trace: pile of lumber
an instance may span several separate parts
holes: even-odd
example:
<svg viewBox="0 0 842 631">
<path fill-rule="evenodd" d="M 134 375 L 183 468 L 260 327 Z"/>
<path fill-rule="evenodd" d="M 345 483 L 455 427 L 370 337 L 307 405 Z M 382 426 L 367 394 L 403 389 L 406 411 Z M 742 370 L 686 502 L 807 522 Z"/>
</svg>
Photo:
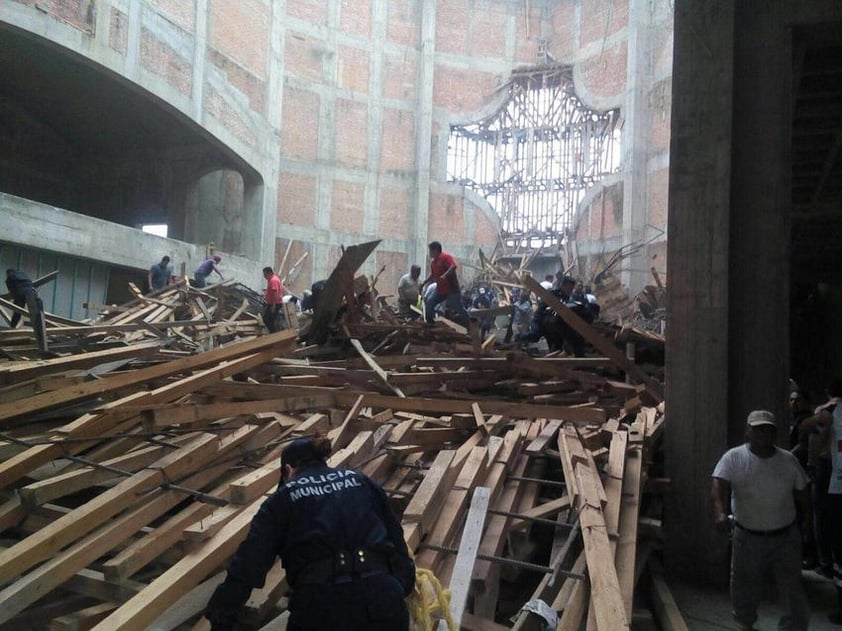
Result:
<svg viewBox="0 0 842 631">
<path fill-rule="evenodd" d="M 451 324 L 398 323 L 350 308 L 337 320 L 343 301 L 355 295 L 328 288 L 330 318 L 315 313 L 309 329 L 326 332 L 327 343 L 303 345 L 292 331 L 256 336 L 218 333 L 165 356 L 158 347 L 164 341 L 144 326 L 110 334 L 153 333 L 115 347 L 126 352 L 117 359 L 87 352 L 39 362 L 11 360 L 0 365 L 4 385 L 0 397 L 0 629 L 209 629 L 200 614 L 263 499 L 279 485 L 279 454 L 293 438 L 326 432 L 334 444 L 330 465 L 358 468 L 382 485 L 391 498 L 419 567 L 431 569 L 452 593 L 449 609 L 462 629 L 545 629 L 547 615 L 557 629 L 623 629 L 642 615 L 632 602 L 636 582 L 644 574 L 661 625 L 681 629 L 680 617 L 650 553 L 658 549 L 662 481 L 651 467 L 664 429 L 662 386 L 628 359 L 609 337 L 601 335 L 544 292 L 543 298 L 589 340 L 597 355 L 585 358 L 537 358 L 502 350 Z M 285 629 L 289 588 L 282 566 L 275 564 L 263 588 L 254 592 L 242 617 L 245 628 Z M 194 322 L 164 329 L 172 339 L 175 328 L 196 341 L 203 326 L 224 327 L 254 310 L 240 295 L 202 293 Z M 173 319 L 192 303 L 191 289 L 173 288 L 154 298 L 173 306 Z M 351 247 L 336 286 L 347 286 L 365 252 Z M 161 305 L 138 298 L 133 322 L 145 320 L 138 312 Z M 531 278 L 522 281 L 540 296 L 543 290 Z"/>
<path fill-rule="evenodd" d="M 138 345 L 150 348 L 155 346 L 172 354 L 206 350 L 239 337 L 250 337 L 263 332 L 263 323 L 258 315 L 262 309 L 260 296 L 245 286 L 230 280 L 199 290 L 192 287 L 183 279 L 176 284 L 145 296 L 134 284 L 128 285 L 136 298 L 127 304 L 100 307 L 96 320 L 81 322 L 46 313 L 48 349 L 53 357 L 86 354 L 103 353 L 97 363 L 105 363 L 107 357 L 126 355 L 118 350 Z M 0 358 L 15 360 L 40 358 L 31 327 L 22 327 L 17 329 L 0 329 Z M 1 307 L 7 306 L 5 300 L 0 306 L 0 312 L 8 322 L 8 317 Z"/>
</svg>

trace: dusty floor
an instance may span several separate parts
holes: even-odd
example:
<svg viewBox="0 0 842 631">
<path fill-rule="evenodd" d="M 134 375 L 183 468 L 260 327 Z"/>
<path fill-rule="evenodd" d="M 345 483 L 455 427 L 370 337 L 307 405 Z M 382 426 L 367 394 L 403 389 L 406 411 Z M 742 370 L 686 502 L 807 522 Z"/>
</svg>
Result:
<svg viewBox="0 0 842 631">
<path fill-rule="evenodd" d="M 730 605 L 727 590 L 710 587 L 702 587 L 670 581 L 670 588 L 690 630 L 695 631 L 711 631 L 737 629 L 730 615 Z M 827 613 L 835 604 L 835 590 L 831 581 L 811 571 L 804 571 L 803 576 L 804 583 L 811 606 L 811 616 L 810 629 L 818 631 L 842 631 L 842 626 L 833 625 L 827 619 Z M 774 590 L 770 584 L 767 596 L 764 600 L 759 611 L 759 619 L 755 626 L 760 631 L 771 631 L 777 629 L 779 612 L 775 599 Z"/>
</svg>

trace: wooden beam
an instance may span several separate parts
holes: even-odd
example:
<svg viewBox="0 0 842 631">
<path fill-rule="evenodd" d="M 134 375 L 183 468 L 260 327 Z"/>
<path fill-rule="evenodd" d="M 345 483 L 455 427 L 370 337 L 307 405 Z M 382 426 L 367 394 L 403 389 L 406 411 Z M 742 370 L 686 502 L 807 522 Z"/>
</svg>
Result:
<svg viewBox="0 0 842 631">
<path fill-rule="evenodd" d="M 610 359 L 620 368 L 637 381 L 645 384 L 649 393 L 659 402 L 663 400 L 663 387 L 637 366 L 626 358 L 622 351 L 617 348 L 612 341 L 599 334 L 595 329 L 558 300 L 556 296 L 546 290 L 533 278 L 523 275 L 522 280 L 523 284 L 538 296 L 567 324 L 592 345 L 602 354 Z"/>
<path fill-rule="evenodd" d="M 488 487 L 479 486 L 474 491 L 471 501 L 450 584 L 451 598 L 450 609 L 452 618 L 457 627 L 460 627 L 468 596 L 474 565 L 479 548 L 490 499 L 490 491 Z M 448 627 L 446 621 L 441 621 L 439 625 L 439 631 L 447 631 Z"/>
<path fill-rule="evenodd" d="M 195 586 L 233 554 L 237 547 L 246 536 L 252 519 L 264 501 L 262 497 L 247 507 L 218 533 L 200 548 L 188 554 L 162 574 L 137 595 L 125 603 L 107 618 L 95 627 L 93 631 L 144 631 L 159 614 L 177 601 L 182 595 Z"/>
</svg>

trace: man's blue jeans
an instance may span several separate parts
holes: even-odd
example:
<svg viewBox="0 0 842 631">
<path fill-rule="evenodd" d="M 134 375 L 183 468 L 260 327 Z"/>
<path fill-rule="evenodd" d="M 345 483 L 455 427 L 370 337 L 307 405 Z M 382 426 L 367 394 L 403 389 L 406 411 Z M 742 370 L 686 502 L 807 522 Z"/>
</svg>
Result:
<svg viewBox="0 0 842 631">
<path fill-rule="evenodd" d="M 425 318 L 428 323 L 434 323 L 434 317 L 435 307 L 442 302 L 446 301 L 446 305 L 449 310 L 455 314 L 455 321 L 459 324 L 467 328 L 470 320 L 468 313 L 462 303 L 460 292 L 452 292 L 448 294 L 441 294 L 437 291 L 425 301 Z"/>
</svg>

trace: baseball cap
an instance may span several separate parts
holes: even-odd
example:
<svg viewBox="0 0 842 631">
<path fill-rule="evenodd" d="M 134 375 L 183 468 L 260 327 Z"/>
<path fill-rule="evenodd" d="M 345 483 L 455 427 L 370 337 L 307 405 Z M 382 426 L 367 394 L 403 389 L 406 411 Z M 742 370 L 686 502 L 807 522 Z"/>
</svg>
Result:
<svg viewBox="0 0 842 631">
<path fill-rule="evenodd" d="M 750 412 L 747 418 L 747 425 L 750 427 L 756 427 L 765 425 L 777 427 L 774 416 L 771 412 L 764 410 L 755 410 Z"/>
</svg>

